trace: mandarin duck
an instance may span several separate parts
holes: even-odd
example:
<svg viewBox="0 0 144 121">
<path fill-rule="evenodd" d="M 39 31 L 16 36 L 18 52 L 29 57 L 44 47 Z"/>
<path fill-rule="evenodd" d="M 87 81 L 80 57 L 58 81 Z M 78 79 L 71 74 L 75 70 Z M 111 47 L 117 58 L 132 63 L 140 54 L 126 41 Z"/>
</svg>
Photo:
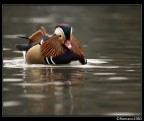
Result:
<svg viewBox="0 0 144 121">
<path fill-rule="evenodd" d="M 36 32 L 29 37 L 25 37 L 19 36 L 20 38 L 24 38 L 29 40 L 29 41 L 28 45 L 16 45 L 16 48 L 21 51 L 26 51 L 26 63 L 31 64 L 47 64 L 51 65 L 60 64 L 68 64 L 72 62 L 73 61 L 78 61 L 82 64 L 86 64 L 87 62 L 87 60 L 85 58 L 84 51 L 80 43 L 72 33 L 72 27 L 66 24 L 60 24 L 55 27 L 55 29 L 54 34 L 50 37 L 46 32 L 45 28 L 43 27 L 42 27 Z"/>
</svg>

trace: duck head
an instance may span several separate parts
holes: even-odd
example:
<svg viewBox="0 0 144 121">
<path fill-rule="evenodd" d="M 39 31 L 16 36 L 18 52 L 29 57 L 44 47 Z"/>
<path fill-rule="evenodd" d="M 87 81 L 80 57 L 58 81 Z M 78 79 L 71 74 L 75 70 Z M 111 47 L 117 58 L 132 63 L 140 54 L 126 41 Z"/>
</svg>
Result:
<svg viewBox="0 0 144 121">
<path fill-rule="evenodd" d="M 55 35 L 59 36 L 59 40 L 69 49 L 73 48 L 72 47 L 71 41 L 72 31 L 72 27 L 66 24 L 61 24 L 57 25 L 55 29 L 54 34 Z"/>
</svg>

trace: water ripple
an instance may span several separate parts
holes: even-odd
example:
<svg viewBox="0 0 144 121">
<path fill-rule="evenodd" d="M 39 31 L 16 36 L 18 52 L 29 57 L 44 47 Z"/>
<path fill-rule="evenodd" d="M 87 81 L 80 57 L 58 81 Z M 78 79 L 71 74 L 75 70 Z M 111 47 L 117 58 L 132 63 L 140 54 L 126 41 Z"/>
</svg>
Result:
<svg viewBox="0 0 144 121">
<path fill-rule="evenodd" d="M 4 101 L 3 103 L 3 107 L 5 107 L 18 106 L 22 104 L 18 101 Z"/>
<path fill-rule="evenodd" d="M 95 75 L 115 75 L 117 73 L 92 73 Z"/>
<path fill-rule="evenodd" d="M 13 34 L 11 35 L 4 35 L 3 37 L 7 39 L 15 39 L 19 37 L 17 36 L 26 36 L 23 34 Z"/>
<path fill-rule="evenodd" d="M 41 94 L 22 94 L 24 95 L 20 95 L 19 97 L 28 98 L 46 98 L 46 96 Z"/>
<path fill-rule="evenodd" d="M 51 85 L 60 86 L 67 85 L 71 85 L 71 82 L 69 81 L 63 81 L 65 82 L 57 81 L 53 81 L 55 82 L 51 82 L 39 83 L 21 83 L 13 84 L 13 85 L 26 86 L 44 86 Z"/>
<path fill-rule="evenodd" d="M 109 91 L 105 93 L 108 94 L 117 94 L 115 95 L 120 94 L 124 94 L 124 92 L 123 91 L 119 91 L 115 90 L 113 91 Z"/>
<path fill-rule="evenodd" d="M 24 63 L 24 59 L 19 58 L 15 58 L 11 60 L 3 60 L 4 64 L 4 67 L 11 68 L 26 68 L 24 67 L 28 68 L 32 68 L 37 67 L 35 68 L 40 67 L 50 67 L 48 68 L 53 67 L 53 68 L 66 67 L 81 68 L 119 68 L 119 66 L 100 66 L 99 64 L 105 63 L 109 63 L 108 62 L 109 59 L 87 59 L 88 64 L 84 65 L 79 65 L 81 64 L 77 63 L 77 61 L 70 64 L 64 65 L 66 64 L 62 65 L 53 65 L 37 64 L 28 64 Z"/>
<path fill-rule="evenodd" d="M 13 17 L 11 21 L 14 22 L 18 23 L 16 22 L 30 23 L 48 23 L 46 24 L 50 23 L 53 23 L 55 20 L 55 18 L 49 17 L 35 17 L 29 18 L 25 18 L 14 17 L 14 19 Z"/>
<path fill-rule="evenodd" d="M 24 80 L 20 78 L 21 79 L 13 78 L 5 78 L 4 77 L 3 82 L 22 82 Z"/>
<path fill-rule="evenodd" d="M 3 51 L 12 50 L 9 48 L 3 48 Z"/>
<path fill-rule="evenodd" d="M 125 77 L 112 77 L 108 78 L 108 80 L 127 80 L 129 78 Z"/>
</svg>

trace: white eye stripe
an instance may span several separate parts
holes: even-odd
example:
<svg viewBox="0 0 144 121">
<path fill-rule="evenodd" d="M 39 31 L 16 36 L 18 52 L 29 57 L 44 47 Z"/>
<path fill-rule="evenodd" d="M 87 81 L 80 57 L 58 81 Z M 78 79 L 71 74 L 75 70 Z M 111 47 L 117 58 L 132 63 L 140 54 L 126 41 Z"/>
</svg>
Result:
<svg viewBox="0 0 144 121">
<path fill-rule="evenodd" d="M 66 38 L 65 34 L 62 28 L 58 27 L 57 27 L 54 32 L 55 35 L 59 35 L 59 36 L 64 38 L 65 40 Z M 70 37 L 72 34 L 73 28 L 71 26 L 70 33 Z"/>
<path fill-rule="evenodd" d="M 63 31 L 60 27 L 57 27 L 55 30 L 54 34 L 58 35 L 62 35 L 60 36 L 64 35 L 65 36 L 64 32 Z"/>
</svg>

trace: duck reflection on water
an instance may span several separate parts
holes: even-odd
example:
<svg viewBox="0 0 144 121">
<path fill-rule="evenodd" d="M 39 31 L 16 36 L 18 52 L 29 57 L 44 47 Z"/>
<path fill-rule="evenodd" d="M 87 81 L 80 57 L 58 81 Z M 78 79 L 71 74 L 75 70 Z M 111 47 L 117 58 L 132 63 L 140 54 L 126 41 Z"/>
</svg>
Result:
<svg viewBox="0 0 144 121">
<path fill-rule="evenodd" d="M 34 115 L 38 114 L 49 115 L 53 114 L 58 115 L 71 115 L 73 112 L 74 107 L 73 102 L 72 88 L 75 86 L 79 86 L 81 88 L 83 85 L 84 73 L 84 69 L 80 68 L 33 68 L 28 68 L 24 69 L 24 82 L 22 85 L 24 90 L 24 94 L 20 96 L 23 98 L 25 98 L 28 100 L 25 106 L 25 114 L 31 114 L 33 113 Z"/>
</svg>

